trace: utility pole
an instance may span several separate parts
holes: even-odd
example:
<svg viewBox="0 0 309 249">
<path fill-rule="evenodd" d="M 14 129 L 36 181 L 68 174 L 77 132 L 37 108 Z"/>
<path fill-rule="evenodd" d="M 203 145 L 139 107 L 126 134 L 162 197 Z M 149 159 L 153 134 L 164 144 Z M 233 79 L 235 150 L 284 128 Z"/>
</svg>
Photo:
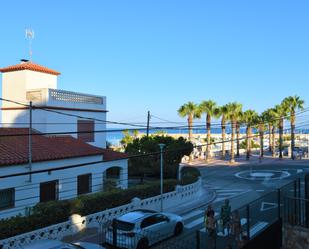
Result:
<svg viewBox="0 0 309 249">
<path fill-rule="evenodd" d="M 147 118 L 147 138 L 149 135 L 149 131 L 150 117 L 150 111 L 148 111 Z"/>
<path fill-rule="evenodd" d="M 32 101 L 30 101 L 29 108 L 29 137 L 28 142 L 29 140 L 28 149 L 28 154 L 29 160 L 28 158 L 29 176 L 29 182 L 32 182 L 32 173 L 31 175 L 32 169 Z"/>
<path fill-rule="evenodd" d="M 163 149 L 165 146 L 165 144 L 159 144 L 160 150 L 160 187 L 161 203 L 160 210 L 162 213 L 163 209 Z"/>
</svg>

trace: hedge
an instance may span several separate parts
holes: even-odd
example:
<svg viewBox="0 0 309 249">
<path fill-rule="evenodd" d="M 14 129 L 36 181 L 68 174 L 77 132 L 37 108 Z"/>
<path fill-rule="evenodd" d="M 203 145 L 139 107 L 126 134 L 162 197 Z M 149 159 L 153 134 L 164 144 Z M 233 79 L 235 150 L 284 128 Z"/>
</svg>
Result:
<svg viewBox="0 0 309 249">
<path fill-rule="evenodd" d="M 98 212 L 115 207 L 129 203 L 135 196 L 143 199 L 158 195 L 160 194 L 160 182 L 155 182 L 146 184 L 134 186 L 124 190 L 116 189 L 106 192 L 100 192 L 87 195 L 83 195 L 71 200 L 52 201 L 44 203 L 39 203 L 33 207 L 31 215 L 27 216 L 17 216 L 0 220 L 0 239 L 4 239 L 7 238 L 35 230 L 55 224 L 67 221 L 70 216 L 77 213 L 83 216 Z M 170 192 L 175 190 L 175 186 L 179 183 L 175 180 L 169 180 L 164 180 L 164 192 Z"/>
<path fill-rule="evenodd" d="M 197 181 L 198 177 L 200 177 L 200 171 L 196 168 L 190 166 L 186 166 L 181 169 L 181 180 L 180 184 L 183 185 L 185 185 L 193 183 L 196 181 Z"/>
</svg>

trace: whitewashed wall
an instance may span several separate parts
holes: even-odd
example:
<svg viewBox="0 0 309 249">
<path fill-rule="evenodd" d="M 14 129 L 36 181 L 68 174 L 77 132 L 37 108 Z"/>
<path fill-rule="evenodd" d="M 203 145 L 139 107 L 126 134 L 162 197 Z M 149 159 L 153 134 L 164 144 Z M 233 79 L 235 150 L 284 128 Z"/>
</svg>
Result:
<svg viewBox="0 0 309 249">
<path fill-rule="evenodd" d="M 0 241 L 0 249 L 11 249 L 20 248 L 20 246 L 39 240 L 46 239 L 55 239 L 60 240 L 66 236 L 71 235 L 85 228 L 100 228 L 102 225 L 110 223 L 112 219 L 133 210 L 142 208 L 147 209 L 160 210 L 160 196 L 153 197 L 141 200 L 135 199 L 130 203 L 125 205 L 86 216 L 82 217 L 78 215 L 73 215 L 69 221 L 47 227 L 6 239 Z M 183 186 L 177 186 L 175 191 L 163 194 L 164 207 L 165 209 L 183 204 L 195 200 L 201 196 L 202 183 L 201 178 L 198 181 L 192 184 Z"/>
<path fill-rule="evenodd" d="M 104 182 L 103 181 L 103 173 L 108 169 L 112 167 L 118 167 L 121 169 L 120 180 L 122 188 L 127 188 L 128 184 L 127 170 L 127 160 L 117 160 L 119 161 L 103 162 L 86 166 L 78 167 L 69 169 L 33 174 L 31 183 L 29 183 L 29 175 L 6 178 L 0 179 L 0 189 L 15 188 L 15 207 L 13 208 L 2 210 L 0 212 L 0 218 L 5 218 L 20 214 L 24 215 L 27 207 L 33 206 L 40 201 L 40 183 L 56 180 L 59 180 L 59 200 L 68 199 L 73 198 L 77 196 L 77 175 L 92 173 L 92 192 L 96 192 L 102 190 Z M 87 157 L 83 157 L 61 160 L 50 161 L 33 163 L 32 168 L 33 171 L 42 170 L 50 168 L 57 168 L 71 165 L 102 161 L 102 156 L 89 156 Z M 0 175 L 2 176 L 17 173 L 28 172 L 27 165 L 15 165 L 1 168 Z"/>
</svg>

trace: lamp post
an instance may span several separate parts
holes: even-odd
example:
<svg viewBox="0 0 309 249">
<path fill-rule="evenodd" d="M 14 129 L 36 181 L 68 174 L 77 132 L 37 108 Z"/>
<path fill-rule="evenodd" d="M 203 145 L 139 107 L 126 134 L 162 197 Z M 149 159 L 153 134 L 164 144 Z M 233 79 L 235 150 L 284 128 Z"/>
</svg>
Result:
<svg viewBox="0 0 309 249">
<path fill-rule="evenodd" d="M 165 146 L 165 144 L 159 144 L 160 150 L 160 185 L 161 201 L 161 205 L 160 210 L 162 213 L 163 209 L 163 149 Z"/>
</svg>

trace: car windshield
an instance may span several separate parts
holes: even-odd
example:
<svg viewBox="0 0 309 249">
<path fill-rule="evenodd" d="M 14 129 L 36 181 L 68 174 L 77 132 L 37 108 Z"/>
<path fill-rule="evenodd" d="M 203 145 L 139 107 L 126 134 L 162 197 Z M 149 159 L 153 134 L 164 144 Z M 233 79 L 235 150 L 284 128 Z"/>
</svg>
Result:
<svg viewBox="0 0 309 249">
<path fill-rule="evenodd" d="M 133 229 L 135 225 L 134 223 L 131 223 L 123 221 L 117 220 L 117 228 L 120 230 L 125 231 L 129 231 L 133 230 Z"/>
</svg>

